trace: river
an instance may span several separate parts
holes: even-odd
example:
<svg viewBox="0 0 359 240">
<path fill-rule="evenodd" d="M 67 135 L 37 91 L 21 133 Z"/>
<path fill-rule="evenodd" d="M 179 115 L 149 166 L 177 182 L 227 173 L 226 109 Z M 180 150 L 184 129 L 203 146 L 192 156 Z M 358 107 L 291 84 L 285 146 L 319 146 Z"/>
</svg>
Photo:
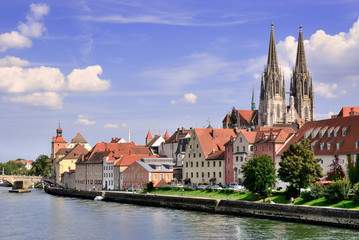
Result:
<svg viewBox="0 0 359 240">
<path fill-rule="evenodd" d="M 355 230 L 293 223 L 263 219 L 249 218 L 171 209 L 140 206 L 108 202 L 59 197 L 48 195 L 43 190 L 33 189 L 31 193 L 8 193 L 9 188 L 0 187 L 0 240 L 9 239 L 114 239 L 216 239 L 303 239 L 359 239 L 359 231 Z"/>
</svg>

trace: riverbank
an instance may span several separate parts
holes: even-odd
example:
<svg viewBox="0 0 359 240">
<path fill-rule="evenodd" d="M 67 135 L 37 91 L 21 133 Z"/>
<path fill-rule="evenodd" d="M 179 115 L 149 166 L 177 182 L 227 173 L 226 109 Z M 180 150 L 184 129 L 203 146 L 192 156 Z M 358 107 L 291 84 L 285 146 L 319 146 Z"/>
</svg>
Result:
<svg viewBox="0 0 359 240">
<path fill-rule="evenodd" d="M 283 204 L 277 204 L 261 203 L 237 200 L 222 200 L 202 198 L 193 198 L 177 196 L 152 195 L 109 191 L 99 191 L 95 192 L 45 187 L 45 191 L 49 194 L 60 196 L 81 198 L 88 199 L 93 199 L 97 196 L 102 196 L 104 201 L 108 201 L 157 207 L 162 207 L 186 210 L 202 211 L 207 212 L 240 216 L 255 217 L 272 219 L 296 222 L 332 226 L 359 229 L 359 212 L 356 210 L 352 210 L 336 208 L 304 206 L 299 206 Z"/>
</svg>

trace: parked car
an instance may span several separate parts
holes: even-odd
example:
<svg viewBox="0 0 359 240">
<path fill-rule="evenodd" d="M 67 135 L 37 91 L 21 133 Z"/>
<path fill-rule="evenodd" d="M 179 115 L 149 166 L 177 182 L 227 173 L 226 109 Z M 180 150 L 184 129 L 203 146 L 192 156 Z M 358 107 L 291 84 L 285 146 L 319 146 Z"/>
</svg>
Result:
<svg viewBox="0 0 359 240">
<path fill-rule="evenodd" d="M 212 186 L 209 186 L 214 189 L 221 189 L 223 188 L 219 185 L 216 184 Z"/>
<path fill-rule="evenodd" d="M 232 189 L 236 190 L 237 191 L 242 191 L 246 189 L 241 185 L 238 185 L 240 184 L 233 182 L 235 183 L 229 183 L 229 188 Z"/>
<path fill-rule="evenodd" d="M 199 183 L 198 182 L 197 189 L 205 189 L 209 187 L 210 186 L 206 183 L 203 182 Z"/>
</svg>

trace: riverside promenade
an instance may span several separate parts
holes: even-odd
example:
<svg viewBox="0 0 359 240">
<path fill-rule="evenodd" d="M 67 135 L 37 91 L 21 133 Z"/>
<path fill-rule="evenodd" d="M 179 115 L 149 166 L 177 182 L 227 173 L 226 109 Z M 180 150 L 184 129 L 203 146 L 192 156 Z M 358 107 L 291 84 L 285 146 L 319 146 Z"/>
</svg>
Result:
<svg viewBox="0 0 359 240">
<path fill-rule="evenodd" d="M 104 201 L 109 201 L 122 203 L 133 204 L 156 207 L 161 207 L 195 211 L 199 211 L 239 216 L 263 218 L 287 221 L 330 226 L 359 229 L 359 211 L 337 208 L 304 206 L 281 204 L 274 204 L 235 200 L 225 200 L 202 198 L 183 197 L 179 196 L 153 195 L 111 191 L 87 191 L 68 189 L 45 187 L 45 192 L 52 195 L 81 198 L 86 199 L 93 199 L 97 196 L 102 196 Z"/>
</svg>

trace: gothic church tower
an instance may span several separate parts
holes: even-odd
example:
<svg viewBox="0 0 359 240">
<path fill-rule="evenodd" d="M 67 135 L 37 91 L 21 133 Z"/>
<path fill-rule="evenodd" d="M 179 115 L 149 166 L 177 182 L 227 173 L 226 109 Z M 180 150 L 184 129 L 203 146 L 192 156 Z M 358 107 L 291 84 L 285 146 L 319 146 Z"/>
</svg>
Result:
<svg viewBox="0 0 359 240">
<path fill-rule="evenodd" d="M 287 124 L 287 103 L 285 85 L 285 81 L 278 64 L 275 39 L 274 35 L 273 22 L 271 28 L 269 48 L 267 64 L 262 75 L 261 83 L 259 108 L 258 121 L 258 126 L 272 126 L 275 124 Z"/>
<path fill-rule="evenodd" d="M 294 101 L 294 106 L 298 115 L 298 117 L 303 119 L 307 122 L 308 121 L 314 121 L 315 119 L 314 94 L 312 82 L 312 77 L 307 66 L 306 62 L 304 46 L 302 31 L 302 27 L 300 26 L 297 51 L 296 62 L 293 72 L 290 85 L 290 96 L 291 101 Z"/>
</svg>

